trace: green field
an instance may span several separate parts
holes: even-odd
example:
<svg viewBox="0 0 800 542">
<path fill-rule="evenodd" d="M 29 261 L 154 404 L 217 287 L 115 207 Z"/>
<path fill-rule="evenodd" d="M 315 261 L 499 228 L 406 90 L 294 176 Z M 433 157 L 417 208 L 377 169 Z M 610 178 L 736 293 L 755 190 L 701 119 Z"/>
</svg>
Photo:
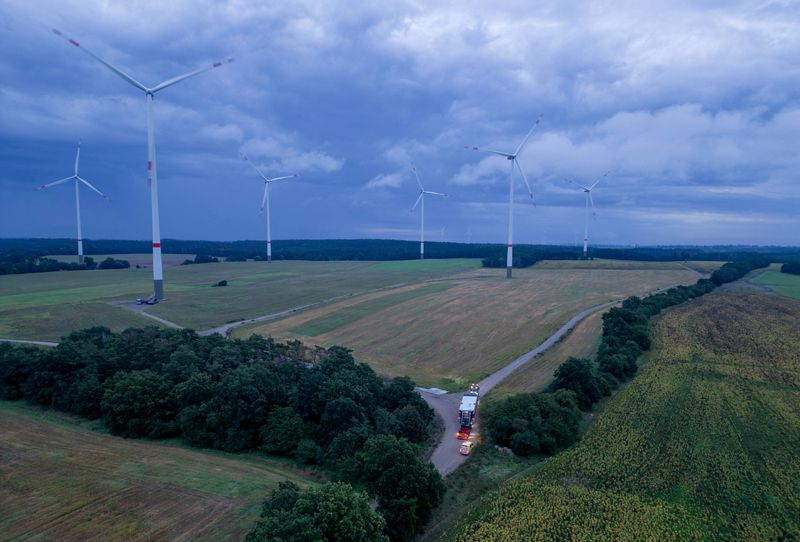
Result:
<svg viewBox="0 0 800 542">
<path fill-rule="evenodd" d="M 449 276 L 446 287 L 439 291 L 421 290 L 404 299 L 397 297 L 400 293 L 378 293 L 325 305 L 280 320 L 245 326 L 234 330 L 235 337 L 246 337 L 254 333 L 326 346 L 337 344 L 352 348 L 357 358 L 368 363 L 378 372 L 389 375 L 408 375 L 420 384 L 456 390 L 492 372 L 540 343 L 579 310 L 610 300 L 648 292 L 678 283 L 693 283 L 697 278 L 696 274 L 674 263 L 620 262 L 619 268 L 614 268 L 614 262 L 596 260 L 588 262 L 543 262 L 531 268 L 515 270 L 515 279 L 506 281 L 504 269 L 482 269 Z"/>
<path fill-rule="evenodd" d="M 796 299 L 800 299 L 800 276 L 780 272 L 776 270 L 767 270 L 760 274 L 752 280 L 753 283 L 767 288 L 781 295 Z"/>
<path fill-rule="evenodd" d="M 93 430 L 95 423 L 17 403 L 0 402 L 0 540 L 57 540 L 61 541 L 106 540 L 240 540 L 258 519 L 261 503 L 279 481 L 289 479 L 302 486 L 318 481 L 319 477 L 300 470 L 292 463 L 254 454 L 238 455 L 193 450 L 174 444 L 122 439 Z"/>
<path fill-rule="evenodd" d="M 441 539 L 478 540 L 793 540 L 800 537 L 800 462 L 796 459 L 800 443 L 800 303 L 790 299 L 728 287 L 665 312 L 653 325 L 653 346 L 639 375 L 611 401 L 577 446 L 545 462 L 534 473 L 504 485 L 464 514 L 459 534 L 445 533 Z"/>
<path fill-rule="evenodd" d="M 427 260 L 403 262 L 307 262 L 297 261 L 216 263 L 165 268 L 165 301 L 145 310 L 183 326 L 201 330 L 234 321 L 255 317 L 337 297 L 344 297 L 376 289 L 417 282 L 478 268 L 478 260 Z M 109 303 L 148 295 L 152 290 L 151 270 L 134 268 L 123 270 L 61 272 L 0 276 L 0 338 L 56 340 L 73 330 L 94 325 L 104 325 L 116 331 L 134 326 L 157 325 L 153 320 Z M 227 280 L 229 286 L 222 288 L 211 287 L 220 280 Z"/>
</svg>

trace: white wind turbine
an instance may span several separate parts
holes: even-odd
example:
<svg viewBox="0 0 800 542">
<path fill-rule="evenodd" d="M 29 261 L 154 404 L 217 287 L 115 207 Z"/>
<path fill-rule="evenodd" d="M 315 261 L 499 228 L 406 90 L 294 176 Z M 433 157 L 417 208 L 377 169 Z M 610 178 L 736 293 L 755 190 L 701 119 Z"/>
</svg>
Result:
<svg viewBox="0 0 800 542">
<path fill-rule="evenodd" d="M 73 181 L 75 185 L 75 199 L 76 205 L 77 227 L 78 261 L 83 264 L 84 259 L 81 220 L 79 186 L 82 183 L 108 201 L 110 201 L 108 197 L 86 180 L 80 177 L 78 173 L 81 143 L 80 141 L 78 142 L 74 168 L 74 174 L 66 178 L 62 179 L 37 187 L 38 190 Z"/>
<path fill-rule="evenodd" d="M 591 193 L 592 191 L 602 179 L 606 177 L 611 172 L 606 172 L 601 178 L 588 187 L 579 184 L 571 180 L 568 181 L 580 188 L 586 195 L 585 214 L 585 226 L 583 244 L 583 256 L 585 260 L 588 256 L 588 243 L 589 221 L 589 210 L 591 205 L 592 216 L 595 214 L 595 210 Z"/>
<path fill-rule="evenodd" d="M 536 120 L 532 127 L 513 153 L 508 153 L 495 150 L 485 149 L 481 149 L 478 147 L 472 147 L 472 150 L 479 151 L 484 151 L 506 157 L 510 162 L 509 191 L 509 209 L 508 230 L 507 253 L 507 279 L 512 278 L 513 255 L 513 216 L 514 194 L 514 181 L 513 176 L 515 167 L 518 169 L 526 185 L 530 199 L 533 200 L 533 193 L 523 170 L 518 161 L 518 156 L 521 151 L 533 132 L 538 126 L 541 119 L 541 114 Z"/>
<path fill-rule="evenodd" d="M 411 213 L 416 209 L 417 205 L 421 205 L 420 245 L 420 259 L 424 259 L 424 205 L 425 195 L 432 195 L 436 196 L 447 197 L 447 194 L 425 190 L 422 184 L 416 167 L 412 164 L 411 168 L 415 175 L 420 190 L 419 195 L 414 205 L 411 209 Z"/>
<path fill-rule="evenodd" d="M 261 205 L 260 212 L 263 212 L 266 206 L 267 238 L 267 260 L 269 264 L 272 258 L 271 235 L 270 204 L 269 196 L 272 183 L 277 181 L 286 180 L 299 177 L 299 174 L 289 175 L 271 178 L 267 178 L 252 161 L 249 160 L 246 155 L 241 154 L 242 159 L 248 162 L 264 180 L 265 187 Z"/>
<path fill-rule="evenodd" d="M 148 181 L 151 192 L 152 241 L 154 290 L 152 301 L 156 302 L 163 299 L 163 276 L 157 183 L 156 155 L 154 137 L 154 124 L 152 106 L 154 94 L 162 90 L 186 79 L 221 66 L 224 62 L 216 62 L 211 65 L 164 81 L 153 87 L 148 88 L 126 73 L 99 57 L 89 50 L 80 45 L 77 41 L 67 36 L 57 29 L 53 29 L 53 32 L 104 65 L 132 85 L 145 93 L 146 100 L 147 130 L 147 148 L 148 156 L 147 165 Z M 228 58 L 225 63 L 233 62 L 234 58 Z"/>
</svg>

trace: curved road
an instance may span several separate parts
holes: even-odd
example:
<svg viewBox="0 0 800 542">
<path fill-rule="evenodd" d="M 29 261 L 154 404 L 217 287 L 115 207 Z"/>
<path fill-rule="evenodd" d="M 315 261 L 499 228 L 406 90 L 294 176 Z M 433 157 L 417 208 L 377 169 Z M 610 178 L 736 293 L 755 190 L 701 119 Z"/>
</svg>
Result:
<svg viewBox="0 0 800 542">
<path fill-rule="evenodd" d="M 443 420 L 445 428 L 441 440 L 434 450 L 430 460 L 443 477 L 455 470 L 466 461 L 468 457 L 457 453 L 462 441 L 455 437 L 459 429 L 458 410 L 463 392 L 455 393 L 450 393 L 434 388 L 417 388 L 421 395 Z M 616 304 L 621 301 L 615 300 L 584 309 L 576 314 L 552 335 L 539 345 L 479 382 L 481 396 L 484 395 L 508 377 L 512 373 L 528 362 L 551 347 L 562 338 L 582 320 L 590 314 Z M 479 433 L 479 427 L 476 423 L 471 434 L 471 440 L 475 440 Z"/>
</svg>

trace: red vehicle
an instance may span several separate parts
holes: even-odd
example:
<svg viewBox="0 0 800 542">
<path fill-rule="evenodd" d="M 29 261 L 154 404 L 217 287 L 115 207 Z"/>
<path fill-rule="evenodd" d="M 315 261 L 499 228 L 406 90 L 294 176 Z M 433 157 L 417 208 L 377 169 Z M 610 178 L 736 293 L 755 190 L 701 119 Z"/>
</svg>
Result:
<svg viewBox="0 0 800 542">
<path fill-rule="evenodd" d="M 462 396 L 462 400 L 459 409 L 459 414 L 460 428 L 456 438 L 462 440 L 468 439 L 472 428 L 475 422 L 478 403 L 479 391 L 479 386 L 472 384 L 467 392 Z"/>
</svg>

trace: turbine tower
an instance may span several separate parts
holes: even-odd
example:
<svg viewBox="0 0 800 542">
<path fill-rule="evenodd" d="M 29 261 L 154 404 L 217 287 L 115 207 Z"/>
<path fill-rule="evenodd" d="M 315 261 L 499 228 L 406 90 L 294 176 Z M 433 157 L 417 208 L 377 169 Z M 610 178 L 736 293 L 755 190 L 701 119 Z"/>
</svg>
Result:
<svg viewBox="0 0 800 542">
<path fill-rule="evenodd" d="M 478 147 L 471 147 L 476 151 L 483 151 L 502 156 L 506 158 L 510 163 L 509 188 L 509 214 L 508 225 L 507 248 L 507 279 L 512 278 L 513 256 L 513 217 L 514 195 L 514 180 L 513 176 L 515 167 L 518 169 L 526 185 L 530 199 L 533 200 L 533 193 L 523 170 L 518 161 L 518 156 L 524 147 L 533 132 L 538 126 L 541 119 L 541 114 L 536 120 L 532 127 L 513 153 L 508 153 L 495 150 L 485 149 L 481 149 Z"/>
<path fill-rule="evenodd" d="M 417 205 L 421 205 L 420 244 L 420 259 L 424 259 L 424 205 L 425 195 L 432 195 L 436 196 L 447 197 L 447 194 L 425 190 L 422 184 L 416 167 L 412 164 L 411 168 L 415 175 L 420 190 L 419 195 L 414 205 L 411 209 L 412 213 L 417 206 Z"/>
<path fill-rule="evenodd" d="M 79 263 L 83 263 L 84 259 L 81 220 L 79 187 L 81 182 L 106 200 L 110 201 L 108 197 L 86 180 L 80 177 L 78 173 L 81 143 L 80 141 L 78 142 L 74 168 L 74 173 L 72 176 L 39 186 L 36 190 L 40 190 L 47 188 L 74 180 L 75 188 L 76 213 L 77 219 L 77 235 L 78 257 Z"/>
<path fill-rule="evenodd" d="M 56 29 L 52 29 L 54 33 L 93 58 L 111 70 L 127 82 L 145 93 L 146 101 L 147 131 L 147 173 L 151 194 L 152 246 L 154 291 L 152 301 L 157 302 L 163 299 L 163 271 L 161 253 L 161 242 L 157 182 L 156 155 L 154 137 L 154 124 L 152 106 L 155 93 L 184 80 L 221 66 L 224 62 L 216 62 L 211 65 L 164 81 L 153 87 L 146 87 L 129 75 L 101 58 L 82 46 L 75 40 Z M 225 63 L 233 62 L 234 58 L 228 58 Z"/>
<path fill-rule="evenodd" d="M 592 216 L 595 214 L 595 210 L 591 193 L 592 191 L 602 179 L 606 177 L 611 172 L 606 172 L 603 176 L 590 186 L 588 187 L 578 184 L 571 180 L 568 181 L 580 188 L 586 195 L 585 214 L 585 225 L 583 243 L 583 255 L 584 259 L 588 259 L 588 243 L 589 221 L 589 209 L 591 205 Z"/>
<path fill-rule="evenodd" d="M 270 205 L 269 195 L 271 187 L 269 186 L 274 182 L 299 177 L 299 174 L 290 175 L 271 178 L 267 178 L 257 167 L 253 162 L 248 159 L 246 155 L 241 154 L 242 159 L 248 162 L 264 180 L 265 187 L 260 210 L 262 214 L 266 206 L 267 238 L 267 260 L 270 264 L 272 259 L 271 234 Z"/>
</svg>

